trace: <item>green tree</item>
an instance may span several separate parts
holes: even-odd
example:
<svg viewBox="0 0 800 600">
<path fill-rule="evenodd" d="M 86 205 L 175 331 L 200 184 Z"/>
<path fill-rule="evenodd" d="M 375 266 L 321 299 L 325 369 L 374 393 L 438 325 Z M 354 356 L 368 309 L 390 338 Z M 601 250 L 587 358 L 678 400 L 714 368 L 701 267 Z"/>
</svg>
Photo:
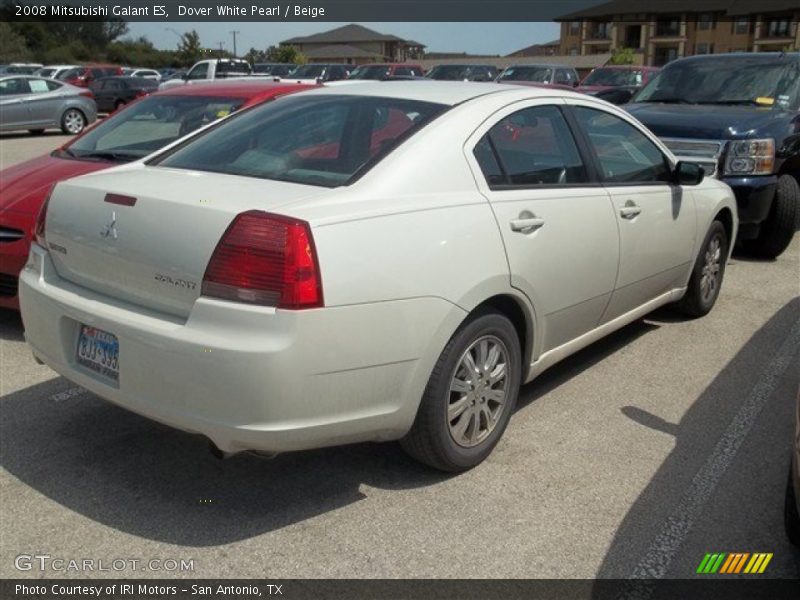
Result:
<svg viewBox="0 0 800 600">
<path fill-rule="evenodd" d="M 183 34 L 180 42 L 177 48 L 177 55 L 182 64 L 190 66 L 202 59 L 205 55 L 200 40 L 200 36 L 195 29 Z"/>
<path fill-rule="evenodd" d="M 271 62 L 284 63 L 305 64 L 308 60 L 293 46 L 269 46 L 266 51 L 267 59 Z"/>
<path fill-rule="evenodd" d="M 611 59 L 610 59 L 608 64 L 615 65 L 629 65 L 634 64 L 635 56 L 634 50 L 632 48 L 622 47 L 618 47 L 614 49 Z"/>
<path fill-rule="evenodd" d="M 27 46 L 24 37 L 15 32 L 8 23 L 0 21 L 0 62 L 5 63 L 30 61 L 32 54 Z"/>
<path fill-rule="evenodd" d="M 244 55 L 244 59 L 248 61 L 249 63 L 254 64 L 261 62 L 266 62 L 269 60 L 265 51 L 255 49 L 251 47 L 249 51 Z"/>
</svg>

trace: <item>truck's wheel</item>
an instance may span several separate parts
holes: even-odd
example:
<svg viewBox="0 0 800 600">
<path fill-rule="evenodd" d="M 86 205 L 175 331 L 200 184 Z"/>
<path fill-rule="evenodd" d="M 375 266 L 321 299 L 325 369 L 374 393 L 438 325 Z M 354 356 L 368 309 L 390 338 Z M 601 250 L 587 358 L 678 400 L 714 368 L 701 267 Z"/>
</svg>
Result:
<svg viewBox="0 0 800 600">
<path fill-rule="evenodd" d="M 745 245 L 746 249 L 756 256 L 763 258 L 775 258 L 785 251 L 791 242 L 797 226 L 800 213 L 800 188 L 797 181 L 793 176 L 784 174 L 779 177 L 776 192 L 768 218 L 762 225 L 758 238 L 750 241 Z"/>
</svg>

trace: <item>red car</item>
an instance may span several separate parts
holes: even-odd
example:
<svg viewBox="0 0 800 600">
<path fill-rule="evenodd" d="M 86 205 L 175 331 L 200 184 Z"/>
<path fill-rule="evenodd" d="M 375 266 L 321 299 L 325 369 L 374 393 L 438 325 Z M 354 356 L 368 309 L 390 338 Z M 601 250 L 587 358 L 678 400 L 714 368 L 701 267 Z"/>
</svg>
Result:
<svg viewBox="0 0 800 600">
<path fill-rule="evenodd" d="M 27 259 L 36 217 L 50 189 L 59 181 L 143 158 L 200 127 L 237 110 L 315 86 L 277 83 L 254 80 L 221 82 L 178 87 L 155 93 L 134 102 L 49 154 L 0 171 L 0 308 L 19 309 L 17 290 L 18 276 Z"/>
<path fill-rule="evenodd" d="M 112 65 L 91 65 L 87 66 L 76 67 L 69 70 L 59 77 L 66 83 L 80 87 L 87 87 L 93 82 L 98 79 L 106 77 L 123 75 L 123 71 L 121 67 Z"/>
<path fill-rule="evenodd" d="M 587 75 L 576 89 L 576 91 L 592 95 L 616 104 L 622 104 L 628 101 L 633 95 L 637 91 L 649 82 L 661 69 L 657 67 L 622 65 L 595 68 Z"/>
</svg>

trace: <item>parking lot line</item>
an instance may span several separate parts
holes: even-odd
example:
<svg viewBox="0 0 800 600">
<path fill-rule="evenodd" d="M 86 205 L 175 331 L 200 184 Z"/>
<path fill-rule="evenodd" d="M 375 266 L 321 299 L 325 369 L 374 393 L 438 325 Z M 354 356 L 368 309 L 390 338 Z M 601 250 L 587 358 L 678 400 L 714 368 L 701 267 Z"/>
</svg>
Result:
<svg viewBox="0 0 800 600">
<path fill-rule="evenodd" d="M 634 579 L 657 579 L 664 578 L 674 558 L 692 527 L 695 520 L 703 511 L 717 484 L 732 463 L 737 452 L 792 361 L 800 346 L 800 319 L 798 319 L 776 354 L 767 366 L 703 466 L 693 478 L 691 483 L 673 512 L 666 520 L 641 561 L 634 569 L 630 577 Z M 636 598 L 648 598 L 653 588 L 649 587 L 650 593 L 639 588 Z"/>
</svg>

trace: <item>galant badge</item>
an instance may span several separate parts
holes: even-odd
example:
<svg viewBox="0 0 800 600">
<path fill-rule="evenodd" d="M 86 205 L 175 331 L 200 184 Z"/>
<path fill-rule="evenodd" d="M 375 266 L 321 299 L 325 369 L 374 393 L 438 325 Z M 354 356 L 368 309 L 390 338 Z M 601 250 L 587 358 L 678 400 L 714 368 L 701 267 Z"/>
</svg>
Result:
<svg viewBox="0 0 800 600">
<path fill-rule="evenodd" d="M 115 240 L 118 238 L 118 234 L 116 226 L 116 212 L 112 210 L 111 220 L 109 224 L 100 232 L 101 237 L 108 238 L 110 237 Z"/>
</svg>

